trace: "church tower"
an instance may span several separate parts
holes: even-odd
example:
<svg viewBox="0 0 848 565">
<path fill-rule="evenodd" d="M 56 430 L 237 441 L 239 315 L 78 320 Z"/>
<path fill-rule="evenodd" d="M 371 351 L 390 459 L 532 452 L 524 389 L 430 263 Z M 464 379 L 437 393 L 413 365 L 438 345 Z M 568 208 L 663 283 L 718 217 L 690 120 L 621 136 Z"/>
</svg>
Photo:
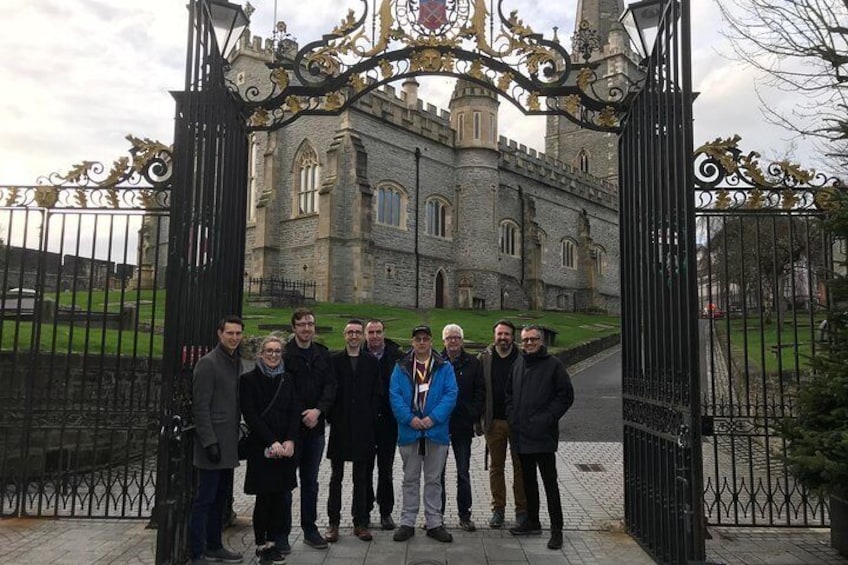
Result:
<svg viewBox="0 0 848 565">
<path fill-rule="evenodd" d="M 455 165 L 455 228 L 454 237 L 457 292 L 457 305 L 461 308 L 499 308 L 500 288 L 498 257 L 498 231 L 496 211 L 499 181 L 497 140 L 498 108 L 500 103 L 492 90 L 466 80 L 458 80 L 449 105 L 451 126 L 455 133 L 456 160 Z"/>
<path fill-rule="evenodd" d="M 595 177 L 617 184 L 618 175 L 617 135 L 610 133 L 605 133 L 584 129 L 563 117 L 550 115 L 547 119 L 545 144 L 546 154 Z M 598 32 L 601 49 L 593 52 L 590 62 L 599 64 L 596 70 L 598 81 L 606 81 L 608 86 L 621 85 L 626 77 L 637 77 L 639 73 L 626 33 L 618 20 L 624 9 L 624 0 L 579 0 L 575 22 L 575 32 L 579 29 L 581 22 L 587 22 L 589 28 Z M 583 62 L 580 54 L 572 52 L 573 62 Z M 605 89 L 599 88 L 599 93 Z"/>
</svg>

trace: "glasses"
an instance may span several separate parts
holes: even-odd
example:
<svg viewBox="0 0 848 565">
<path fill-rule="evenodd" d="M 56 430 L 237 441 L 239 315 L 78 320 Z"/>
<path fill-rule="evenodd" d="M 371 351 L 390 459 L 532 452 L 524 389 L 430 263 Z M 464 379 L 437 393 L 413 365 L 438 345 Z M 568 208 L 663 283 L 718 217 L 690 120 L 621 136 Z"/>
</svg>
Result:
<svg viewBox="0 0 848 565">
<path fill-rule="evenodd" d="M 539 337 L 529 337 L 525 338 L 522 338 L 521 341 L 523 343 L 534 343 L 539 341 L 542 339 Z"/>
<path fill-rule="evenodd" d="M 448 341 L 453 341 L 460 340 L 464 339 L 460 336 L 456 335 L 452 335 L 450 336 L 446 336 L 444 339 Z"/>
<path fill-rule="evenodd" d="M 264 354 L 270 356 L 278 356 L 282 355 L 282 350 L 280 349 L 267 349 L 263 351 Z"/>
<path fill-rule="evenodd" d="M 413 341 L 416 342 L 420 343 L 429 342 L 431 341 L 431 337 L 426 335 L 424 336 L 417 336 L 413 338 Z"/>
<path fill-rule="evenodd" d="M 315 326 L 315 322 L 296 322 L 294 325 L 297 327 L 313 327 Z"/>
</svg>

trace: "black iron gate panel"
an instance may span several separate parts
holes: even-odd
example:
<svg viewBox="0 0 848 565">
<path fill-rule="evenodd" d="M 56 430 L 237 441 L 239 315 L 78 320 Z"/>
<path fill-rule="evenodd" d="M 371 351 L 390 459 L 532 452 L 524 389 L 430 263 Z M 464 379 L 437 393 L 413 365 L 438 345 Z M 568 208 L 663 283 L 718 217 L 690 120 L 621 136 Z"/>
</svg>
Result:
<svg viewBox="0 0 848 565">
<path fill-rule="evenodd" d="M 625 520 L 629 532 L 661 563 L 685 563 L 705 559 L 702 507 L 698 365 L 695 272 L 695 224 L 692 185 L 692 99 L 688 0 L 666 2 L 653 54 L 647 62 L 644 88 L 635 98 L 620 140 L 620 215 L 622 259 Z"/>
<path fill-rule="evenodd" d="M 0 516 L 27 516 L 126 518 L 148 518 L 153 510 L 161 371 L 162 335 L 165 303 L 156 256 L 166 237 L 170 150 L 149 141 L 134 140 L 133 162 L 121 161 L 109 172 L 98 164 L 83 164 L 66 176 L 52 175 L 39 186 L 0 187 L 0 435 Z"/>
<path fill-rule="evenodd" d="M 225 61 L 220 52 L 209 4 L 204 0 L 190 0 L 185 90 L 174 93 L 176 108 L 173 191 L 167 262 L 167 314 L 164 337 L 161 430 L 157 484 L 157 563 L 184 563 L 187 556 L 187 524 L 194 486 L 192 458 L 191 392 L 192 372 L 195 362 L 217 343 L 216 328 L 219 320 L 229 314 L 240 314 L 242 309 L 246 219 L 248 148 L 245 117 L 225 84 Z"/>
<path fill-rule="evenodd" d="M 698 277 L 700 324 L 699 331 L 704 371 L 702 405 L 705 430 L 703 441 L 705 485 L 705 512 L 708 523 L 718 525 L 776 526 L 827 526 L 828 517 L 827 501 L 815 497 L 796 483 L 784 464 L 785 442 L 774 430 L 781 419 L 794 416 L 794 400 L 802 386 L 821 341 L 825 339 L 826 279 L 833 267 L 831 242 L 822 227 L 828 195 L 827 187 L 836 181 L 779 161 L 762 171 L 756 153 L 742 154 L 736 137 L 707 144 L 696 151 L 696 186 L 699 248 Z"/>
</svg>

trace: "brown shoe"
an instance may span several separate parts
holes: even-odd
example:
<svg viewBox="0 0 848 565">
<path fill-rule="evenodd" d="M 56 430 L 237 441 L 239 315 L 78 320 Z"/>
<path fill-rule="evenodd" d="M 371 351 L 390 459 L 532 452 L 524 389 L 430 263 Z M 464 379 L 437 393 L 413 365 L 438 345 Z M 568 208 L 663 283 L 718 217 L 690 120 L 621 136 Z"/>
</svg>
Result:
<svg viewBox="0 0 848 565">
<path fill-rule="evenodd" d="M 324 537 L 325 540 L 330 543 L 336 543 L 339 539 L 339 529 L 338 525 L 331 524 L 326 530 Z"/>
<path fill-rule="evenodd" d="M 364 527 L 354 527 L 354 535 L 363 541 L 371 541 L 373 538 L 371 533 L 368 528 Z"/>
</svg>

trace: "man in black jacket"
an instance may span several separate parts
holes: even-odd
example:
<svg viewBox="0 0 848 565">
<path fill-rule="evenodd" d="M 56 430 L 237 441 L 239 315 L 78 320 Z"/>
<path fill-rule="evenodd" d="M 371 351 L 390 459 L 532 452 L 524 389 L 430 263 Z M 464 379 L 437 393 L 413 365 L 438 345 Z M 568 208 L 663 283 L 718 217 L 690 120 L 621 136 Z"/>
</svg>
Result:
<svg viewBox="0 0 848 565">
<path fill-rule="evenodd" d="M 330 435 L 327 455 L 332 466 L 327 507 L 329 525 L 325 537 L 328 542 L 338 542 L 342 500 L 342 484 L 346 460 L 352 462 L 353 491 L 352 496 L 352 513 L 354 524 L 354 535 L 364 541 L 371 541 L 372 536 L 368 528 L 369 516 L 368 504 L 369 462 L 373 462 L 375 442 L 375 424 L 379 399 L 382 393 L 378 359 L 361 348 L 363 341 L 363 321 L 352 319 L 344 327 L 345 350 L 332 355 L 337 386 L 335 403 L 327 419 L 330 424 Z"/>
<path fill-rule="evenodd" d="M 475 432 L 475 423 L 480 420 L 485 400 L 485 387 L 481 365 L 477 358 L 465 352 L 463 348 L 464 331 L 458 324 L 448 324 L 443 328 L 442 337 L 444 348 L 442 356 L 453 365 L 458 389 L 457 401 L 450 420 L 450 442 L 455 456 L 457 479 L 457 503 L 460 527 L 467 532 L 476 531 L 476 526 L 471 519 L 472 493 L 470 474 L 471 443 Z M 445 487 L 445 475 L 443 471 L 442 476 L 442 516 L 444 513 L 446 500 Z"/>
<path fill-rule="evenodd" d="M 557 479 L 556 458 L 559 436 L 559 420 L 573 403 L 574 393 L 570 378 L 562 362 L 548 353 L 542 342 L 542 331 L 539 326 L 529 325 L 521 330 L 522 353 L 515 361 L 506 391 L 506 406 L 512 443 L 519 455 L 523 473 L 524 488 L 526 494 L 528 518 L 526 522 L 509 529 L 513 535 L 542 534 L 539 518 L 540 504 L 536 470 L 538 466 L 543 481 L 551 523 L 551 536 L 547 545 L 551 549 L 561 549 L 563 541 L 563 516 Z"/>
<path fill-rule="evenodd" d="M 380 522 L 382 530 L 393 530 L 396 526 L 392 516 L 394 502 L 393 471 L 398 435 L 398 427 L 389 402 L 389 386 L 392 372 L 396 363 L 403 355 L 399 345 L 385 336 L 385 325 L 380 319 L 370 319 L 365 326 L 367 351 L 379 359 L 382 393 L 378 408 L 375 432 L 376 462 L 378 477 L 376 500 L 380 514 Z M 373 485 L 374 461 L 372 458 L 369 468 L 368 509 L 373 509 L 375 498 Z"/>
<path fill-rule="evenodd" d="M 326 347 L 313 341 L 315 333 L 315 316 L 309 309 L 301 308 L 294 311 L 291 320 L 294 337 L 287 343 L 284 356 L 287 369 L 294 375 L 295 388 L 302 406 L 300 440 L 296 447 L 300 484 L 301 508 L 301 523 L 304 543 L 317 549 L 327 549 L 327 543 L 317 529 L 318 472 L 325 445 L 325 419 L 335 400 L 336 384 L 330 353 Z M 277 547 L 287 547 L 291 524 L 285 524 L 283 530 L 286 540 L 278 540 Z"/>
</svg>

